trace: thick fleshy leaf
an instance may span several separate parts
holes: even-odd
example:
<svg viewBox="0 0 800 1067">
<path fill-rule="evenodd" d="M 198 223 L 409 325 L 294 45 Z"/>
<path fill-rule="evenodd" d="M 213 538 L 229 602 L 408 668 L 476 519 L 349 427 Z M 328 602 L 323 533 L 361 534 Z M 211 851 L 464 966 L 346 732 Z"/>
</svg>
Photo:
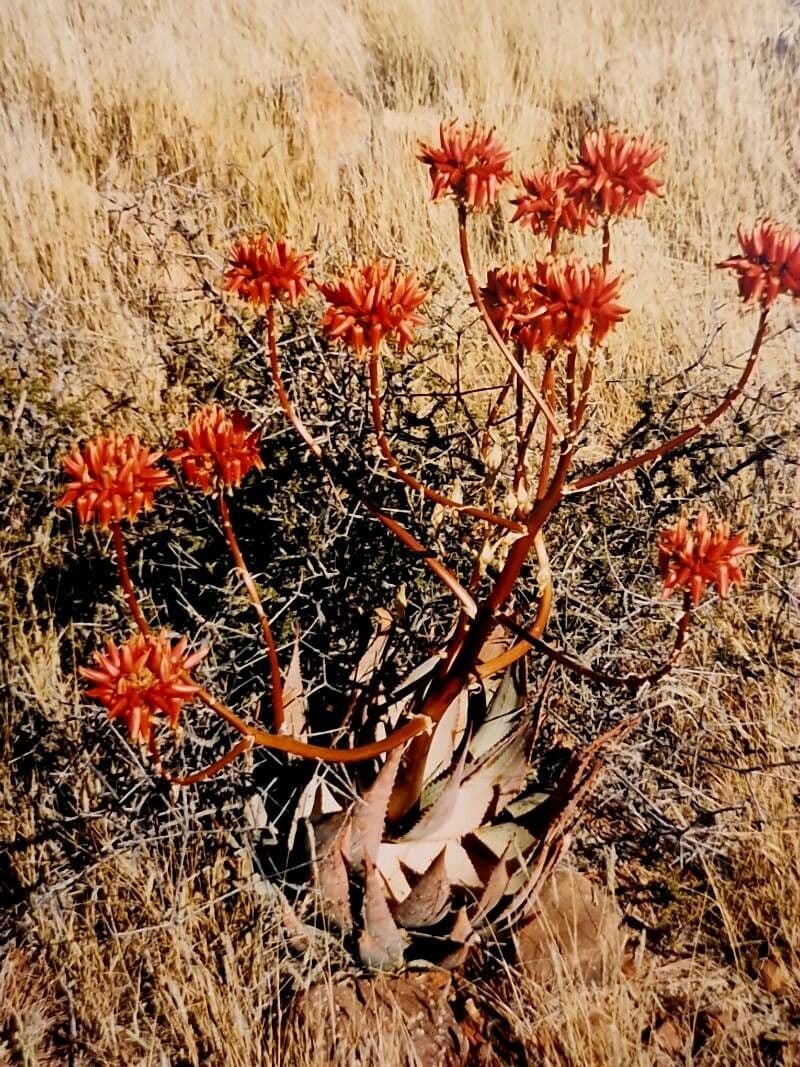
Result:
<svg viewBox="0 0 800 1067">
<path fill-rule="evenodd" d="M 505 652 L 511 642 L 508 630 L 499 623 L 492 632 L 481 650 L 479 657 L 479 663 L 484 664 Z M 495 674 L 485 679 L 483 685 L 486 696 L 487 704 L 491 702 L 501 683 L 506 674 Z"/>
<path fill-rule="evenodd" d="M 458 913 L 448 938 L 453 944 L 453 948 L 440 961 L 440 966 L 447 969 L 454 969 L 460 967 L 465 962 L 475 938 L 475 933 L 467 914 L 467 910 L 464 906 Z"/>
<path fill-rule="evenodd" d="M 362 689 L 369 685 L 382 660 L 393 624 L 393 619 L 390 613 L 384 609 L 378 608 L 375 613 L 376 621 L 376 627 L 369 644 L 360 659 L 351 677 L 351 681 L 357 689 Z"/>
<path fill-rule="evenodd" d="M 508 855 L 510 851 L 510 846 L 492 869 L 486 882 L 482 893 L 478 899 L 471 920 L 476 928 L 486 922 L 509 889 L 509 868 Z"/>
<path fill-rule="evenodd" d="M 310 819 L 319 819 L 323 816 L 335 813 L 342 810 L 342 806 L 335 798 L 325 781 L 317 771 L 298 797 L 288 834 L 287 843 L 287 852 L 291 852 L 300 825 Z"/>
<path fill-rule="evenodd" d="M 364 872 L 364 897 L 362 913 L 363 931 L 359 939 L 359 952 L 365 965 L 379 969 L 396 969 L 402 965 L 408 939 L 398 927 L 391 913 L 384 893 L 382 881 L 376 869 L 369 859 L 365 857 Z"/>
<path fill-rule="evenodd" d="M 423 778 L 426 783 L 450 768 L 454 753 L 461 742 L 466 728 L 469 697 L 468 691 L 464 688 L 453 701 L 435 727 L 424 767 Z"/>
<path fill-rule="evenodd" d="M 398 839 L 398 843 L 408 843 L 418 841 L 445 841 L 460 836 L 459 827 L 465 819 L 470 824 L 469 829 L 461 832 L 468 832 L 479 825 L 485 808 L 477 816 L 474 810 L 465 809 L 463 803 L 458 811 L 461 785 L 463 779 L 467 750 L 465 746 L 451 776 L 446 782 L 442 791 L 433 805 L 425 811 L 411 830 Z"/>
<path fill-rule="evenodd" d="M 506 670 L 499 685 L 488 707 L 486 719 L 475 733 L 470 746 L 471 754 L 478 760 L 504 739 L 518 726 L 527 703 L 527 692 L 521 677 L 518 665 L 514 665 Z"/>
<path fill-rule="evenodd" d="M 428 658 L 411 671 L 396 688 L 393 695 L 393 699 L 400 699 L 415 691 L 421 681 L 433 672 L 441 663 L 443 658 L 438 654 Z"/>
<path fill-rule="evenodd" d="M 351 828 L 349 811 L 327 818 L 318 828 L 308 827 L 312 837 L 314 882 L 319 898 L 320 908 L 324 917 L 345 932 L 352 929 L 353 924 L 348 873 L 344 855 L 349 849 L 349 839 Z"/>
<path fill-rule="evenodd" d="M 405 928 L 423 928 L 434 925 L 442 919 L 450 906 L 451 896 L 451 885 L 447 875 L 445 851 L 443 848 L 439 855 L 413 888 L 411 892 L 394 911 L 395 920 Z"/>
<path fill-rule="evenodd" d="M 300 635 L 298 630 L 296 634 L 292 657 L 283 685 L 284 707 L 284 719 L 280 732 L 302 739 L 306 738 L 308 730 L 307 715 L 308 710 L 307 701 L 301 669 L 300 654 Z"/>
<path fill-rule="evenodd" d="M 388 885 L 397 882 L 397 872 L 404 868 L 420 875 L 424 874 L 434 862 L 444 846 L 445 866 L 448 879 L 452 884 L 475 890 L 482 889 L 482 881 L 468 853 L 459 841 L 416 841 L 403 844 L 395 843 L 382 843 L 378 855 L 378 865 Z"/>
<path fill-rule="evenodd" d="M 403 752 L 402 746 L 391 750 L 373 783 L 356 802 L 352 812 L 352 830 L 350 838 L 350 850 L 348 858 L 352 868 L 357 871 L 362 871 L 366 857 L 374 864 L 384 832 L 387 807 Z"/>
<path fill-rule="evenodd" d="M 474 836 L 496 857 L 507 855 L 511 857 L 524 856 L 536 840 L 523 826 L 513 822 L 505 823 L 488 825 L 480 827 L 474 832 Z"/>
</svg>

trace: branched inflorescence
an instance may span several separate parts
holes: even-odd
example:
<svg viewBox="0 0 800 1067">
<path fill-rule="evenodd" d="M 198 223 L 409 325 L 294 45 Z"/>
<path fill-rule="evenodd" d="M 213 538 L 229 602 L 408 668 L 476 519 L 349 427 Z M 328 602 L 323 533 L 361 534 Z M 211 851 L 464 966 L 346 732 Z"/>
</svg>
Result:
<svg viewBox="0 0 800 1067">
<path fill-rule="evenodd" d="M 643 674 L 617 675 L 590 667 L 543 640 L 554 595 L 545 539 L 546 522 L 565 499 L 665 456 L 718 422 L 740 396 L 755 370 L 775 300 L 800 298 L 800 232 L 767 220 L 739 233 L 741 251 L 718 264 L 736 274 L 742 301 L 758 304 L 759 316 L 750 354 L 738 380 L 716 406 L 686 429 L 642 452 L 570 481 L 604 345 L 629 312 L 622 302 L 623 275 L 610 268 L 612 222 L 641 214 L 649 198 L 662 195 L 663 181 L 650 173 L 665 149 L 648 137 L 634 137 L 613 127 L 586 132 L 577 160 L 559 168 L 533 169 L 523 177 L 512 220 L 548 241 L 526 262 L 492 266 L 481 283 L 471 263 L 469 221 L 498 204 L 501 191 L 512 179 L 511 155 L 491 129 L 442 124 L 439 146 L 420 145 L 418 159 L 429 169 L 432 199 L 454 201 L 459 249 L 469 293 L 491 344 L 508 365 L 488 407 L 470 415 L 483 420 L 474 458 L 485 465 L 487 496 L 472 500 L 428 486 L 396 456 L 389 440 L 383 406 L 383 361 L 386 350 L 408 351 L 426 318 L 421 311 L 429 294 L 416 275 L 383 258 L 351 265 L 332 280 L 315 282 L 310 273 L 314 254 L 263 233 L 240 239 L 232 248 L 222 287 L 263 317 L 265 359 L 270 381 L 286 419 L 330 478 L 355 497 L 454 598 L 454 619 L 448 640 L 394 708 L 394 728 L 387 725 L 385 700 L 361 707 L 361 719 L 375 740 L 348 747 L 316 746 L 288 733 L 286 682 L 268 617 L 238 542 L 228 499 L 266 464 L 258 430 L 246 414 L 214 403 L 199 409 L 178 433 L 179 444 L 166 452 L 188 483 L 213 500 L 232 559 L 255 612 L 268 657 L 271 730 L 246 722 L 193 679 L 205 650 L 189 652 L 187 638 L 152 632 L 128 570 L 122 526 L 155 507 L 155 495 L 176 482 L 159 464 L 164 453 L 146 448 L 137 437 L 104 432 L 63 460 L 69 483 L 58 505 L 75 508 L 80 524 L 96 523 L 113 534 L 120 582 L 137 631 L 120 644 L 109 639 L 93 667 L 82 668 L 91 695 L 148 750 L 163 773 L 156 739 L 159 716 L 177 730 L 183 707 L 198 700 L 222 717 L 239 738 L 226 756 L 181 782 L 200 781 L 255 745 L 323 761 L 358 762 L 404 747 L 403 760 L 392 762 L 389 819 L 403 819 L 419 802 L 436 725 L 462 700 L 464 737 L 473 726 L 468 692 L 533 653 L 602 686 L 623 686 L 633 693 L 665 676 L 684 647 L 696 607 L 711 586 L 722 598 L 744 581 L 742 564 L 756 550 L 724 520 L 713 522 L 705 509 L 661 533 L 656 548 L 665 597 L 680 590 L 684 602 L 671 649 Z M 365 492 L 326 451 L 291 400 L 279 360 L 279 317 L 317 290 L 325 302 L 318 325 L 323 338 L 350 351 L 362 367 L 376 442 L 390 473 L 433 507 L 437 526 L 450 514 L 473 519 L 475 560 L 471 573 L 463 576 Z M 538 567 L 538 596 L 532 620 L 520 619 L 515 594 L 532 558 Z M 575 766 L 570 804 L 587 788 L 599 749 L 620 732 L 600 736 Z M 560 241 L 591 237 L 599 231 L 599 262 L 572 252 L 558 255 Z M 513 425 L 512 448 L 500 447 L 500 424 Z M 553 813 L 551 831 L 563 832 L 565 813 Z M 508 489 L 504 498 L 491 488 L 504 478 Z M 358 690 L 352 700 L 369 699 Z"/>
</svg>

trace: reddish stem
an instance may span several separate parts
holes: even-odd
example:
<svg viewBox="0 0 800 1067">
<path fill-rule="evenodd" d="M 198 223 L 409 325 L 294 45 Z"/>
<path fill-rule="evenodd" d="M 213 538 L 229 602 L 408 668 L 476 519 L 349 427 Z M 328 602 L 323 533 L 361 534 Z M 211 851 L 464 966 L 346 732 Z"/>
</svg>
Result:
<svg viewBox="0 0 800 1067">
<path fill-rule="evenodd" d="M 643 466 L 675 450 L 706 430 L 727 412 L 742 392 L 754 370 L 766 331 L 768 308 L 764 307 L 761 312 L 757 330 L 746 365 L 739 379 L 715 408 L 691 427 L 661 444 L 593 474 L 579 479 L 567 487 L 566 492 L 580 491 L 609 480 L 626 471 Z"/>
<path fill-rule="evenodd" d="M 273 734 L 247 724 L 229 708 L 201 688 L 197 694 L 198 698 L 255 745 L 310 759 L 331 763 L 353 763 L 365 761 L 388 752 L 421 733 L 430 730 L 432 724 L 429 718 L 423 715 L 417 716 L 381 740 L 348 749 L 338 749 L 306 743 L 290 736 Z"/>
<path fill-rule="evenodd" d="M 545 494 L 550 472 L 554 439 L 552 428 L 548 425 L 545 429 L 545 438 L 542 455 L 537 491 L 537 500 L 541 499 Z M 555 393 L 554 384 L 553 355 L 549 353 L 543 378 L 543 389 L 550 402 L 554 402 Z"/>
<path fill-rule="evenodd" d="M 253 741 L 251 737 L 245 737 L 235 744 L 230 751 L 204 768 L 185 776 L 175 776 L 163 767 L 159 746 L 155 734 L 151 733 L 149 740 L 149 750 L 154 763 L 161 776 L 171 784 L 182 787 L 189 786 L 211 778 L 235 760 L 240 755 L 252 749 Z"/>
<path fill-rule="evenodd" d="M 596 346 L 592 345 L 589 351 L 582 378 L 580 396 L 575 414 L 574 423 L 572 429 L 575 434 L 579 431 L 583 423 L 589 398 L 596 358 Z"/>
<path fill-rule="evenodd" d="M 473 271 L 469 249 L 466 223 L 467 213 L 466 206 L 459 202 L 458 207 L 459 239 L 461 256 L 467 281 L 474 303 L 482 318 L 489 334 L 506 360 L 520 379 L 535 403 L 541 410 L 556 434 L 561 434 L 553 411 L 534 386 L 524 369 L 505 343 L 489 314 Z"/>
<path fill-rule="evenodd" d="M 283 384 L 277 350 L 273 308 L 269 307 L 267 311 L 267 350 L 272 380 L 284 414 L 315 457 L 334 479 L 341 484 L 386 528 L 407 548 L 415 555 L 419 557 L 428 568 L 454 595 L 469 616 L 473 617 L 476 611 L 476 604 L 471 595 L 462 587 L 457 578 L 431 551 L 417 540 L 401 523 L 384 513 L 327 455 L 315 440 L 297 413 L 290 400 Z"/>
<path fill-rule="evenodd" d="M 386 461 L 400 480 L 415 491 L 421 493 L 425 498 L 442 506 L 506 529 L 522 532 L 524 528 L 521 524 L 498 514 L 458 502 L 437 491 L 426 486 L 412 475 L 404 470 L 392 451 L 385 433 L 380 396 L 379 359 L 374 353 L 369 362 L 369 392 L 373 426 L 380 449 Z"/>
<path fill-rule="evenodd" d="M 490 408 L 488 413 L 485 427 L 482 435 L 480 449 L 481 455 L 484 456 L 488 449 L 490 438 L 490 431 L 496 420 L 514 381 L 515 375 L 512 368 L 496 399 Z M 535 412 L 538 413 L 538 407 Z"/>
<path fill-rule="evenodd" d="M 605 271 L 610 263 L 610 247 L 611 243 L 610 232 L 610 218 L 604 218 L 602 236 L 602 266 Z"/>
<path fill-rule="evenodd" d="M 636 691 L 646 684 L 654 684 L 663 678 L 673 667 L 684 646 L 692 618 L 691 604 L 688 595 L 684 602 L 684 609 L 679 621 L 673 649 L 667 661 L 656 669 L 646 674 L 638 675 L 617 675 L 591 668 L 544 641 L 534 631 L 534 627 L 529 630 L 517 625 L 514 620 L 506 616 L 501 616 L 500 621 L 521 638 L 520 644 L 526 643 L 541 652 L 553 661 L 573 672 L 599 684 L 616 687 L 623 687 Z"/>
<path fill-rule="evenodd" d="M 271 694 L 273 709 L 273 723 L 276 731 L 280 729 L 284 721 L 284 699 L 280 668 L 275 640 L 255 581 L 243 557 L 232 523 L 229 509 L 222 490 L 218 496 L 218 506 L 222 528 L 233 560 L 239 572 L 259 621 L 265 646 L 267 651 L 270 670 Z"/>
<path fill-rule="evenodd" d="M 540 596 L 534 621 L 530 628 L 530 633 L 540 638 L 546 627 L 552 607 L 553 595 L 552 575 L 544 540 L 541 530 L 536 539 L 535 544 L 539 565 L 539 574 Z M 481 679 L 485 679 L 502 671 L 527 654 L 534 646 L 529 640 L 522 640 L 491 660 L 477 666 L 475 673 Z"/>
<path fill-rule="evenodd" d="M 111 527 L 116 552 L 117 564 L 121 585 L 126 598 L 133 619 L 141 634 L 147 637 L 150 633 L 150 629 L 139 603 L 130 575 L 122 531 L 119 522 L 112 522 Z"/>
</svg>

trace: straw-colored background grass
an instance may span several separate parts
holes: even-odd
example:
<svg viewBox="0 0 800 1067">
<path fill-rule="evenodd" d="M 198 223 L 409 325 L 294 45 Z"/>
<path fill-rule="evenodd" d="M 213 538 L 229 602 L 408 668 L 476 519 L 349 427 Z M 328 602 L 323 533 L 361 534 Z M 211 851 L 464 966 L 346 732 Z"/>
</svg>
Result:
<svg viewBox="0 0 800 1067">
<path fill-rule="evenodd" d="M 709 362 L 717 367 L 738 357 L 753 327 L 713 264 L 733 249 L 736 224 L 766 213 L 797 224 L 800 171 L 800 11 L 784 0 L 581 0 L 563 5 L 510 0 L 301 0 L 285 3 L 232 0 L 36 0 L 6 0 L 0 7 L 0 320 L 7 399 L 3 420 L 3 474 L 12 489 L 34 493 L 27 511 L 12 493 L 2 545 L 7 648 L 4 733 L 7 750 L 24 717 L 76 728 L 78 694 L 59 656 L 63 636 L 35 609 L 31 586 L 59 534 L 35 488 L 52 492 L 52 471 L 41 468 L 50 437 L 89 432 L 99 418 L 163 435 L 191 400 L 175 367 L 180 337 L 197 329 L 207 311 L 197 277 L 214 280 L 231 233 L 259 222 L 317 247 L 321 266 L 355 253 L 392 253 L 426 271 L 457 265 L 453 210 L 428 203 L 425 172 L 413 159 L 415 138 L 434 136 L 439 117 L 477 118 L 497 125 L 520 167 L 568 157 L 586 126 L 612 120 L 665 141 L 666 196 L 615 234 L 614 258 L 632 275 L 624 292 L 632 312 L 611 348 L 608 384 L 600 395 L 594 453 L 606 455 L 619 425 L 637 416 L 638 382 L 668 378 L 693 362 L 715 323 L 726 322 Z M 770 620 L 792 584 L 791 527 L 783 516 L 795 493 L 791 469 L 772 459 L 765 489 L 778 514 L 766 535 L 785 550 L 761 574 L 773 593 L 747 600 L 758 625 L 733 608 L 725 631 L 701 645 L 682 708 L 681 729 L 712 735 L 732 765 L 788 764 L 746 776 L 721 767 L 703 777 L 704 795 L 738 813 L 703 859 L 708 877 L 702 891 L 676 892 L 666 924 L 680 931 L 680 949 L 597 991 L 568 986 L 508 1008 L 530 1061 L 606 1064 L 656 1063 L 665 1054 L 641 1035 L 676 1014 L 686 1035 L 678 1062 L 690 1061 L 703 1018 L 723 1019 L 696 1059 L 704 1063 L 797 1062 L 798 983 L 771 994 L 759 980 L 760 961 L 771 951 L 796 968 L 800 941 L 800 853 L 797 842 L 797 726 L 787 675 L 771 671 Z M 232 872 L 203 869 L 183 838 L 178 809 L 162 840 L 125 851 L 102 817 L 96 823 L 97 858 L 75 883 L 49 883 L 47 840 L 6 851 L 0 876 L 29 892 L 12 928 L 19 944 L 0 964 L 0 1063 L 254 1064 L 282 1062 L 269 1020 L 280 988 L 297 963 L 282 947 L 272 907 L 249 889 L 218 893 Z M 0 769 L 3 844 L 38 839 L 52 810 L 39 773 L 13 761 Z M 773 328 L 791 327 L 766 348 L 756 385 L 776 408 L 769 431 L 788 438 L 798 320 L 783 308 Z M 714 662 L 718 639 L 769 667 L 752 683 Z M 495 236 L 486 223 L 478 228 L 478 260 L 523 254 L 520 233 Z M 33 410 L 39 451 L 20 445 L 14 433 Z M 677 794 L 697 789 L 692 761 L 675 769 Z M 673 843 L 663 867 L 679 871 L 681 850 Z M 740 522 L 760 518 L 741 498 Z"/>
</svg>

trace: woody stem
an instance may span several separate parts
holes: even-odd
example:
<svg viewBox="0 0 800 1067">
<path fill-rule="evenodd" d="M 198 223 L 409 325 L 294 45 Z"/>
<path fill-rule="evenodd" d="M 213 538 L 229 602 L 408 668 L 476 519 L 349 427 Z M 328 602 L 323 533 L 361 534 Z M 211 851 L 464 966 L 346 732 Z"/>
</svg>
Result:
<svg viewBox="0 0 800 1067">
<path fill-rule="evenodd" d="M 221 524 L 232 558 L 239 572 L 248 595 L 258 618 L 269 661 L 274 729 L 279 730 L 284 722 L 284 702 L 280 668 L 275 640 L 255 581 L 243 557 L 232 523 L 229 508 L 223 492 L 218 494 L 218 506 Z"/>
<path fill-rule="evenodd" d="M 111 522 L 111 528 L 115 548 L 117 564 L 121 585 L 134 621 L 140 632 L 144 636 L 148 636 L 151 631 L 142 611 L 130 574 L 127 561 L 127 556 L 121 527 L 118 522 Z"/>
</svg>

